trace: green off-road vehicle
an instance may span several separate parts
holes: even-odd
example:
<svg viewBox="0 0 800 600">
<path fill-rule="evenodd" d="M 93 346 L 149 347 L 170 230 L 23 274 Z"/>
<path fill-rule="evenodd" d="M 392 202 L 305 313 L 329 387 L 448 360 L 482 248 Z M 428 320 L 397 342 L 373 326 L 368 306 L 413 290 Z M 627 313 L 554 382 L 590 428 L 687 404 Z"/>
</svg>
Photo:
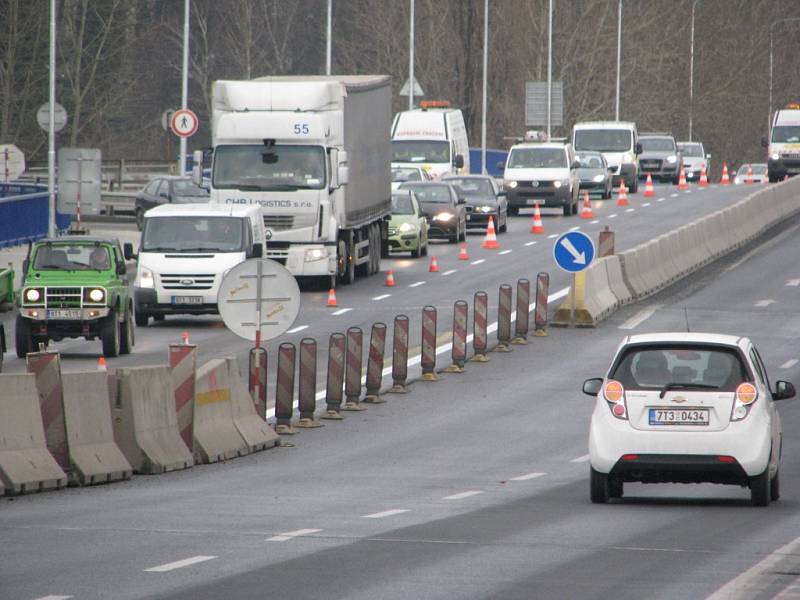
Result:
<svg viewBox="0 0 800 600">
<path fill-rule="evenodd" d="M 133 256 L 132 245 L 126 243 L 123 252 L 117 240 L 92 237 L 75 236 L 40 240 L 33 244 L 23 265 L 23 285 L 17 297 L 19 312 L 16 321 L 16 354 L 21 358 L 39 349 L 39 345 L 68 338 L 101 339 L 104 356 L 109 357 L 130 353 L 134 345 L 133 302 L 126 276 L 125 260 Z"/>
</svg>

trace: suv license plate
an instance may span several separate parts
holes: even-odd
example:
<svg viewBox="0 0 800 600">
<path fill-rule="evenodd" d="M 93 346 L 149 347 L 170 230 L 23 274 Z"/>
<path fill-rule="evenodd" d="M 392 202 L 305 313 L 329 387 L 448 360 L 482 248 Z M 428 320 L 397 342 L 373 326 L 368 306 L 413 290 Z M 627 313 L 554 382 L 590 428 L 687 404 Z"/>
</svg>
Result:
<svg viewBox="0 0 800 600">
<path fill-rule="evenodd" d="M 536 204 L 538 202 L 540 202 L 540 200 L 536 199 L 528 199 L 527 198 L 526 203 L 528 206 L 532 206 Z"/>
<path fill-rule="evenodd" d="M 705 426 L 709 425 L 709 408 L 683 408 L 679 409 L 669 408 L 649 408 L 649 425 L 653 426 L 672 425 L 692 425 Z"/>
<path fill-rule="evenodd" d="M 46 315 L 48 319 L 59 319 L 80 320 L 82 315 L 81 314 L 81 310 L 77 309 L 48 309 Z"/>
<path fill-rule="evenodd" d="M 200 296 L 172 296 L 172 304 L 202 304 L 204 299 Z"/>
</svg>

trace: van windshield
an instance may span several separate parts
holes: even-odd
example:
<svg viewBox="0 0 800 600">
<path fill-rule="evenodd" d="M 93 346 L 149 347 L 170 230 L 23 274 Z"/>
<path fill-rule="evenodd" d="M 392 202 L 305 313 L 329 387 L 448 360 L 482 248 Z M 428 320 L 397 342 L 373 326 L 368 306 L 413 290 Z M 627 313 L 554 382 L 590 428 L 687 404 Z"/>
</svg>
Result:
<svg viewBox="0 0 800 600">
<path fill-rule="evenodd" d="M 392 162 L 433 163 L 450 163 L 450 143 L 446 141 L 410 140 L 392 140 Z"/>
<path fill-rule="evenodd" d="M 511 151 L 509 156 L 507 168 L 568 168 L 567 155 L 564 149 L 560 148 L 516 148 Z"/>
<path fill-rule="evenodd" d="M 147 252 L 240 252 L 244 251 L 245 236 L 244 232 L 245 220 L 233 217 L 178 216 L 154 217 L 146 218 L 142 234 L 141 250 Z"/>
<path fill-rule="evenodd" d="M 217 147 L 214 152 L 213 175 L 213 187 L 220 189 L 236 189 L 250 191 L 292 191 L 304 189 L 322 189 L 326 184 L 325 171 L 326 154 L 321 146 L 280 145 L 265 146 L 261 145 L 227 145 Z"/>
<path fill-rule="evenodd" d="M 632 147 L 632 134 L 630 130 L 622 129 L 604 129 L 588 130 L 576 130 L 574 138 L 574 147 L 576 151 L 583 150 L 590 150 L 602 152 L 622 152 L 631 151 Z"/>
<path fill-rule="evenodd" d="M 772 136 L 772 143 L 800 143 L 800 125 L 785 125 L 783 126 L 777 126 L 773 127 Z"/>
</svg>

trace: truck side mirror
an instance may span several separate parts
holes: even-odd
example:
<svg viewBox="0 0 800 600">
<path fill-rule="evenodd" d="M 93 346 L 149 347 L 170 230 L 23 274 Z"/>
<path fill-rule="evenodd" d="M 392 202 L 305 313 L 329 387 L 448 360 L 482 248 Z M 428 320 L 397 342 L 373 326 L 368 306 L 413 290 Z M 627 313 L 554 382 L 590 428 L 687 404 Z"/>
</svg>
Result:
<svg viewBox="0 0 800 600">
<path fill-rule="evenodd" d="M 192 175 L 192 179 L 193 183 L 199 187 L 202 186 L 202 182 L 203 162 L 204 154 L 202 150 L 195 150 L 192 156 L 193 160 Z"/>
<path fill-rule="evenodd" d="M 263 258 L 263 246 L 261 242 L 257 242 L 252 245 L 252 249 L 250 254 L 250 258 Z"/>
<path fill-rule="evenodd" d="M 136 254 L 134 253 L 132 243 L 126 242 L 123 246 L 123 253 L 125 260 L 133 260 L 137 258 Z"/>
<path fill-rule="evenodd" d="M 765 135 L 763 138 L 762 136 L 761 143 L 762 147 L 766 148 L 769 146 L 769 142 L 767 137 Z"/>
<path fill-rule="evenodd" d="M 643 149 L 641 143 L 639 142 L 637 142 L 635 148 L 635 154 L 638 155 L 643 153 Z"/>
<path fill-rule="evenodd" d="M 464 166 L 464 159 L 463 155 L 459 154 L 458 153 L 455 157 L 453 164 L 456 168 L 457 169 L 462 169 Z"/>
<path fill-rule="evenodd" d="M 339 186 L 347 185 L 349 181 L 349 166 L 339 164 L 338 171 L 337 173 L 338 177 L 338 182 Z"/>
<path fill-rule="evenodd" d="M 503 174 L 505 170 L 505 163 L 499 160 L 496 164 L 496 170 L 499 174 Z"/>
</svg>

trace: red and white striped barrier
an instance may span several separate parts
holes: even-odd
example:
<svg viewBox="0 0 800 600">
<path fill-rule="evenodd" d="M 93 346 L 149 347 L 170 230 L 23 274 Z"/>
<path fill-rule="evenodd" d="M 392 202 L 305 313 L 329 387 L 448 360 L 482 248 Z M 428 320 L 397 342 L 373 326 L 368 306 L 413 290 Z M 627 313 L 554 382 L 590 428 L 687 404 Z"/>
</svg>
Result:
<svg viewBox="0 0 800 600">
<path fill-rule="evenodd" d="M 346 339 L 345 380 L 345 402 L 341 410 L 352 411 L 362 411 L 367 409 L 360 404 L 363 351 L 363 331 L 358 327 L 352 327 L 347 330 Z"/>
<path fill-rule="evenodd" d="M 344 417 L 340 414 L 343 397 L 343 395 L 345 348 L 346 342 L 344 334 L 340 333 L 334 333 L 330 335 L 329 344 L 329 349 L 326 390 L 326 414 L 321 418 L 332 420 L 340 420 Z"/>
<path fill-rule="evenodd" d="M 383 375 L 385 346 L 387 327 L 385 323 L 376 323 L 372 325 L 368 356 L 366 382 L 366 388 L 364 402 L 374 404 L 386 402 L 380 397 L 380 392 Z"/>
<path fill-rule="evenodd" d="M 484 363 L 489 361 L 488 352 L 488 336 L 487 332 L 488 320 L 488 294 L 483 291 L 479 291 L 474 294 L 473 329 L 473 347 L 474 355 L 472 359 L 473 362 Z"/>
<path fill-rule="evenodd" d="M 195 385 L 197 369 L 196 365 L 197 349 L 196 345 L 191 345 L 187 343 L 169 345 L 169 364 L 171 371 L 172 388 L 175 401 L 179 432 L 184 442 L 192 453 L 194 449 L 194 435 L 193 431 L 194 413 Z"/>
<path fill-rule="evenodd" d="M 407 393 L 408 389 L 406 385 L 408 374 L 408 351 L 409 329 L 409 318 L 405 315 L 397 315 L 394 320 L 393 345 L 393 352 L 392 375 L 393 384 L 389 392 L 392 393 Z"/>
<path fill-rule="evenodd" d="M 547 330 L 547 317 L 549 286 L 549 274 L 545 272 L 541 272 L 537 275 L 536 286 L 536 301 L 534 315 L 534 335 L 538 337 L 544 337 L 548 335 Z"/>
<path fill-rule="evenodd" d="M 527 344 L 527 337 L 529 329 L 530 290 L 530 280 L 523 278 L 518 280 L 517 285 L 517 292 L 516 313 L 514 337 L 510 342 L 515 345 L 523 345 Z"/>
<path fill-rule="evenodd" d="M 302 428 L 315 428 L 323 425 L 315 419 L 316 405 L 316 380 L 317 358 L 317 341 L 312 338 L 305 338 L 300 341 L 298 375 L 299 379 L 298 390 L 298 403 L 299 419 L 294 426 Z"/>
<path fill-rule="evenodd" d="M 513 290 L 511 285 L 506 284 L 502 284 L 499 289 L 498 320 L 497 335 L 498 343 L 494 350 L 496 352 L 509 352 L 512 350 L 510 346 L 511 338 L 511 324 L 512 296 Z"/>
<path fill-rule="evenodd" d="M 284 342 L 279 345 L 278 352 L 278 362 L 276 379 L 275 400 L 276 433 L 283 435 L 291 435 L 297 432 L 292 426 L 294 395 L 294 381 L 296 354 L 295 344 Z"/>
<path fill-rule="evenodd" d="M 421 364 L 422 374 L 421 379 L 424 381 L 437 381 L 438 379 L 435 369 L 436 365 L 436 346 L 437 324 L 437 309 L 433 306 L 425 306 L 422 310 L 421 355 Z"/>
<path fill-rule="evenodd" d="M 466 301 L 460 300 L 454 303 L 453 316 L 451 364 L 443 370 L 448 373 L 463 373 L 466 360 L 466 345 L 468 314 L 468 305 Z"/>
<path fill-rule="evenodd" d="M 262 347 L 255 347 L 250 349 L 249 354 L 248 368 L 249 374 L 249 389 L 257 414 L 266 420 L 267 400 L 267 389 L 268 357 L 266 349 Z"/>
</svg>

